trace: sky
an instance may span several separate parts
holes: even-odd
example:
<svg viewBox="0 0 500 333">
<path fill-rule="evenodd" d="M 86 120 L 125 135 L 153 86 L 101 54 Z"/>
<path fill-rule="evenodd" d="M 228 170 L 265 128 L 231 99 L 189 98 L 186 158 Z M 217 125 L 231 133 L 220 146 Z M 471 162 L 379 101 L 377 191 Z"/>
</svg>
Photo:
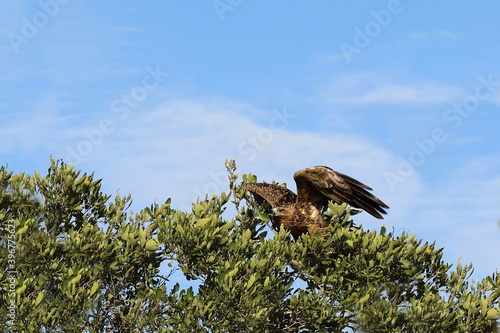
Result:
<svg viewBox="0 0 500 333">
<path fill-rule="evenodd" d="M 173 207 L 186 210 L 197 197 L 228 191 L 224 160 L 235 159 L 240 174 L 252 172 L 261 180 L 285 183 L 294 190 L 293 172 L 310 166 L 325 165 L 354 177 L 373 188 L 373 193 L 391 207 L 382 222 L 365 213 L 356 216 L 356 222 L 373 231 L 384 225 L 397 235 L 405 231 L 444 249 L 444 260 L 450 263 L 474 263 L 474 279 L 481 279 L 500 268 L 500 112 L 500 3 L 492 0 L 480 2 L 391 0 L 363 2 L 327 1 L 306 2 L 225 0 L 205 1 L 110 1 L 91 3 L 79 0 L 55 0 L 25 1 L 3 0 L 0 15 L 0 162 L 16 172 L 46 172 L 51 158 L 66 160 L 78 169 L 103 179 L 103 191 L 108 194 L 132 195 L 134 211 L 171 198 Z"/>
</svg>

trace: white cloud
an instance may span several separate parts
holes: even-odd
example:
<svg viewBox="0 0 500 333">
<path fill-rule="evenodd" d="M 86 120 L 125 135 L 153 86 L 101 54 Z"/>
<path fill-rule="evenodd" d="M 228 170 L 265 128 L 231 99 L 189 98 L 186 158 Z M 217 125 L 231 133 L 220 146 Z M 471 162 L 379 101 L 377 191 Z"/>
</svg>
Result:
<svg viewBox="0 0 500 333">
<path fill-rule="evenodd" d="M 208 100 L 203 102 L 181 99 L 177 99 L 168 102 L 148 113 L 135 112 L 120 122 L 116 122 L 115 130 L 106 137 L 103 142 L 82 164 L 97 164 L 99 160 L 109 161 L 105 178 L 114 179 L 113 183 L 121 187 L 124 193 L 132 192 L 135 197 L 142 198 L 141 202 L 151 202 L 156 198 L 161 201 L 172 195 L 174 202 L 190 203 L 195 195 L 204 195 L 205 190 L 217 193 L 226 189 L 221 187 L 225 180 L 224 162 L 226 158 L 234 158 L 240 163 L 250 156 L 261 152 L 250 143 L 243 152 L 240 147 L 250 136 L 258 134 L 260 127 L 243 114 L 252 110 L 245 104 L 230 101 Z M 270 143 L 257 139 L 255 145 L 266 147 Z M 268 120 L 271 121 L 275 115 L 271 113 Z M 263 111 L 255 110 L 258 114 Z"/>
<path fill-rule="evenodd" d="M 58 110 L 61 106 L 56 95 L 50 94 L 42 100 L 35 102 L 32 110 L 26 113 L 12 111 L 14 112 L 3 114 L 0 118 L 1 122 L 0 129 L 0 152 L 6 154 L 16 152 L 26 152 L 33 153 L 37 151 L 48 151 L 51 153 L 66 140 L 71 136 L 72 130 L 68 128 L 67 124 L 70 117 L 59 115 Z"/>
<path fill-rule="evenodd" d="M 436 34 L 437 36 L 445 39 L 457 39 L 458 35 L 456 33 L 449 31 L 444 30 L 440 30 L 436 32 Z"/>
<path fill-rule="evenodd" d="M 102 142 L 94 146 L 89 154 L 85 155 L 78 167 L 88 171 L 96 170 L 97 177 L 103 177 L 109 193 L 120 187 L 123 194 L 131 193 L 140 207 L 156 199 L 162 201 L 171 196 L 174 203 L 188 205 L 196 196 L 226 191 L 224 160 L 228 158 L 237 160 L 239 174 L 253 172 L 262 180 L 286 182 L 294 189 L 293 173 L 299 169 L 314 165 L 327 165 L 358 178 L 376 189 L 381 196 L 390 191 L 382 176 L 391 163 L 391 155 L 362 137 L 335 135 L 327 136 L 306 132 L 296 133 L 289 129 L 294 120 L 293 112 L 285 108 L 273 110 L 260 110 L 239 102 L 217 99 L 209 99 L 202 101 L 174 99 L 149 112 L 133 112 L 125 119 L 114 122 L 114 131 L 103 136 Z M 79 140 L 88 140 L 79 134 Z M 77 147 L 79 143 L 73 143 L 71 147 Z M 257 113 L 258 123 L 253 118 Z"/>
<path fill-rule="evenodd" d="M 416 40 L 425 38 L 429 36 L 429 33 L 425 32 L 418 31 L 411 31 L 409 34 L 410 39 L 412 40 Z"/>
<path fill-rule="evenodd" d="M 397 82 L 379 74 L 373 73 L 357 73 L 353 74 L 346 74 L 336 78 L 320 90 L 320 98 L 325 102 L 330 104 L 350 106 L 355 106 L 377 104 L 402 104 L 413 105 L 443 103 L 451 103 L 458 96 L 462 94 L 462 90 L 456 87 L 448 86 L 438 82 L 424 81 L 414 82 L 409 84 Z"/>
</svg>

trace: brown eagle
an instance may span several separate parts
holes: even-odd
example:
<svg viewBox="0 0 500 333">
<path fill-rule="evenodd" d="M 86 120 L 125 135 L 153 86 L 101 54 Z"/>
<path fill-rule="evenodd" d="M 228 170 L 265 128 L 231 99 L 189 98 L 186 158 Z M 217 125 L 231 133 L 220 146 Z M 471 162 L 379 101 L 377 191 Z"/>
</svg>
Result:
<svg viewBox="0 0 500 333">
<path fill-rule="evenodd" d="M 318 231 L 322 237 L 322 229 L 328 225 L 323 219 L 321 212 L 330 200 L 338 204 L 347 203 L 353 207 L 362 209 L 379 219 L 383 219 L 382 214 L 386 214 L 384 208 L 389 209 L 387 205 L 367 191 L 372 189 L 364 184 L 346 175 L 335 171 L 328 167 L 322 166 L 315 166 L 298 171 L 293 175 L 297 188 L 297 195 L 285 187 L 264 183 L 243 183 L 242 187 L 252 193 L 258 201 L 265 200 L 272 206 L 273 220 L 277 226 L 282 225 L 290 232 L 296 241 L 301 234 L 308 232 L 313 235 Z"/>
</svg>

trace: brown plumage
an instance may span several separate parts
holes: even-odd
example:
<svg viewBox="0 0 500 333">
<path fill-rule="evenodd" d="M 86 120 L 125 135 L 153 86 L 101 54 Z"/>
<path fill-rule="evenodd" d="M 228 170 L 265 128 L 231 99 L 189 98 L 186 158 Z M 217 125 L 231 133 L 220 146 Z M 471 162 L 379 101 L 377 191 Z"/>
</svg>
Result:
<svg viewBox="0 0 500 333">
<path fill-rule="evenodd" d="M 346 203 L 356 208 L 364 210 L 379 219 L 383 219 L 382 214 L 386 214 L 384 208 L 389 209 L 387 205 L 367 191 L 372 189 L 364 184 L 348 176 L 324 166 L 315 166 L 295 172 L 294 177 L 297 187 L 297 195 L 288 189 L 281 186 L 264 183 L 246 183 L 241 186 L 253 194 L 258 202 L 265 200 L 271 205 L 273 212 L 273 221 L 277 226 L 282 225 L 290 231 L 296 241 L 302 233 L 309 232 L 312 236 L 318 231 L 322 237 L 322 229 L 327 226 L 321 214 L 322 210 L 330 200 L 338 204 Z"/>
</svg>

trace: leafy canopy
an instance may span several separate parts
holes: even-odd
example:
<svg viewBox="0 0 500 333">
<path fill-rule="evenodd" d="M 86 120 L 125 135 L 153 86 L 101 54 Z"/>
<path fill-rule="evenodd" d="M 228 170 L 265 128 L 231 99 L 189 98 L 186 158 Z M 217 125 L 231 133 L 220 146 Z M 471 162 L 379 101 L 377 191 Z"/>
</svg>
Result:
<svg viewBox="0 0 500 333">
<path fill-rule="evenodd" d="M 195 202 L 189 212 L 173 209 L 169 199 L 162 205 L 155 203 L 137 213 L 129 212 L 131 198 L 105 195 L 100 190 L 100 181 L 60 161 L 53 160 L 46 176 L 16 174 L 0 166 L 0 205 L 1 257 L 11 259 L 0 261 L 1 300 L 0 307 L 0 327 L 3 331 L 22 330 L 33 332 L 72 331 L 97 332 L 238 332 L 246 331 L 289 332 L 338 332 L 350 328 L 355 331 L 382 332 L 484 332 L 495 330 L 495 321 L 499 319 L 500 279 L 497 272 L 477 283 L 470 281 L 472 266 L 458 263 L 455 269 L 442 260 L 442 250 L 407 233 L 395 235 L 382 227 L 379 232 L 364 230 L 362 226 L 355 226 L 351 218 L 356 212 L 345 207 L 331 204 L 324 217 L 331 222 L 323 237 L 304 235 L 295 243 L 285 230 L 276 228 L 269 222 L 267 207 L 259 205 L 239 185 L 234 160 L 226 163 L 230 180 L 229 191 Z M 198 288 L 183 288 L 180 280 L 196 280 Z M 235 216 L 228 220 L 223 213 L 228 206 L 234 207 Z M 256 181 L 257 177 L 251 174 L 242 176 L 243 181 Z"/>
</svg>

